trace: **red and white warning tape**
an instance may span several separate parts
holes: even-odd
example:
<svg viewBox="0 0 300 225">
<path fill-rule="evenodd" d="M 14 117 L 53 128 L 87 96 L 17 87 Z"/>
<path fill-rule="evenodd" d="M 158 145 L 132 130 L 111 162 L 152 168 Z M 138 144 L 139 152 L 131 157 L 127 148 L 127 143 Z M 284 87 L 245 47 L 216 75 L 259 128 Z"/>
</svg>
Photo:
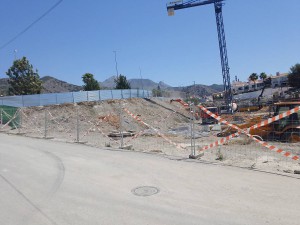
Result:
<svg viewBox="0 0 300 225">
<path fill-rule="evenodd" d="M 133 118 L 140 123 L 151 129 L 157 133 L 157 134 L 168 142 L 176 147 L 176 148 L 181 149 L 186 149 L 180 145 L 172 141 L 159 131 L 155 128 L 141 120 L 139 117 L 131 113 L 128 109 L 124 108 L 124 111 Z"/>
<path fill-rule="evenodd" d="M 132 138 L 128 140 L 125 144 L 127 144 L 131 141 L 135 139 L 144 133 L 144 131 L 141 131 L 139 132 L 132 137 Z M 173 111 L 175 112 L 172 112 L 168 115 L 166 116 L 168 117 L 162 118 L 158 121 L 155 123 L 159 124 L 164 120 L 168 119 L 172 114 L 176 114 L 177 112 L 178 111 Z"/>
<path fill-rule="evenodd" d="M 200 151 L 206 150 L 224 143 L 240 133 L 244 133 L 245 134 L 252 139 L 263 146 L 271 150 L 290 158 L 294 160 L 299 160 L 299 156 L 295 156 L 291 153 L 287 151 L 285 151 L 275 146 L 269 145 L 268 143 L 259 140 L 249 133 L 250 130 L 253 129 L 264 126 L 268 124 L 283 118 L 290 115 L 295 112 L 299 111 L 299 107 L 297 107 L 293 109 L 274 117 L 255 125 L 251 126 L 251 127 L 246 129 L 242 129 L 238 127 L 235 125 L 229 123 L 229 122 L 214 114 L 204 107 L 200 105 L 199 108 L 209 115 L 217 120 L 221 123 L 223 123 L 237 130 L 238 130 L 238 132 L 220 140 L 215 142 L 210 145 L 203 147 Z"/>
</svg>

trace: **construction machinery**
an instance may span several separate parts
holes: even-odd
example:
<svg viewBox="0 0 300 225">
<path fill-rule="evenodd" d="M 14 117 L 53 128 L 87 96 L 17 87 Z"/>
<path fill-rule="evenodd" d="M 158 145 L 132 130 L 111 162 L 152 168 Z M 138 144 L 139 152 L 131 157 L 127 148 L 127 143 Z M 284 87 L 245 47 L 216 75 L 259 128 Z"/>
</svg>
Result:
<svg viewBox="0 0 300 225">
<path fill-rule="evenodd" d="M 167 10 L 169 16 L 173 16 L 175 10 L 177 10 L 210 4 L 214 4 L 217 27 L 219 45 L 221 60 L 222 74 L 223 78 L 224 90 L 224 96 L 225 104 L 229 113 L 232 113 L 232 102 L 233 98 L 231 88 L 230 76 L 228 60 L 226 43 L 224 25 L 223 21 L 222 8 L 225 0 L 187 0 L 185 1 L 181 0 L 177 0 L 167 4 Z"/>
<path fill-rule="evenodd" d="M 217 123 L 217 120 L 212 117 L 211 117 L 205 112 L 197 107 L 193 109 L 190 107 L 192 106 L 180 99 L 172 99 L 171 98 L 170 103 L 174 102 L 174 101 L 179 103 L 188 111 L 194 111 L 194 116 L 196 120 L 199 120 L 201 117 L 202 123 L 203 124 L 212 124 Z M 207 109 L 216 115 L 219 115 L 219 109 L 216 107 L 207 107 Z"/>
<path fill-rule="evenodd" d="M 258 137 L 263 140 L 277 141 L 290 142 L 300 142 L 300 113 L 299 111 L 287 116 L 282 118 L 265 126 L 260 127 L 256 129 L 251 129 L 250 134 Z M 270 116 L 276 116 L 283 113 L 288 111 L 300 105 L 300 101 L 290 102 L 280 102 L 276 103 L 271 107 L 274 114 L 272 115 L 270 111 Z M 235 125 L 242 129 L 248 128 L 263 121 L 262 115 L 251 119 L 245 123 L 241 124 L 237 124 Z M 236 129 L 230 127 L 224 131 L 218 134 L 219 137 L 224 137 L 237 132 Z"/>
<path fill-rule="evenodd" d="M 202 110 L 200 112 L 200 117 L 202 120 L 202 124 L 213 124 L 218 123 L 218 121 L 212 117 L 207 114 L 207 113 Z M 207 107 L 208 110 L 218 116 L 219 115 L 218 110 L 218 108 L 216 107 Z"/>
</svg>

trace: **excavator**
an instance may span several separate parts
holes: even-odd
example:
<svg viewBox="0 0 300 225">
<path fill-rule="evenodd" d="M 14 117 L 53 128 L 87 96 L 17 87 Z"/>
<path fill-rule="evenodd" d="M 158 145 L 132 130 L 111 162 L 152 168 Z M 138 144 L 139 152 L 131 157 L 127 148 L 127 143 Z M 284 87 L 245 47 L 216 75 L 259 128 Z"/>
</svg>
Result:
<svg viewBox="0 0 300 225">
<path fill-rule="evenodd" d="M 250 132 L 251 135 L 254 135 L 262 140 L 276 141 L 289 142 L 291 143 L 300 142 L 300 111 L 299 111 L 292 114 L 277 121 L 271 123 L 265 126 L 260 127 L 256 129 L 251 129 Z M 270 117 L 276 116 L 292 109 L 300 106 L 300 101 L 289 101 L 285 102 L 280 102 L 276 103 L 271 107 L 274 112 L 273 116 L 270 112 Z M 242 129 L 248 128 L 263 121 L 265 119 L 261 116 L 251 119 L 245 123 L 241 124 L 237 124 L 235 125 Z M 217 136 L 221 137 L 225 137 L 229 135 L 237 132 L 237 130 L 233 128 L 229 127 L 229 128 L 218 134 Z"/>
</svg>

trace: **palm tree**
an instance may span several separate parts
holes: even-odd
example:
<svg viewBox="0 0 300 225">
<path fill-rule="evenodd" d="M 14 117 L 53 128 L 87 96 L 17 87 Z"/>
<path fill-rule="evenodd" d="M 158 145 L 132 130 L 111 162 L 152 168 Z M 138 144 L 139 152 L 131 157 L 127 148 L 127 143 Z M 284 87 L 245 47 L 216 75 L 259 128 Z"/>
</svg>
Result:
<svg viewBox="0 0 300 225">
<path fill-rule="evenodd" d="M 263 81 L 267 78 L 267 74 L 265 72 L 261 72 L 263 73 L 260 73 L 259 78 L 263 80 Z"/>
<path fill-rule="evenodd" d="M 258 75 L 256 73 L 252 73 L 249 77 L 249 80 L 254 82 L 255 83 L 258 78 Z"/>
<path fill-rule="evenodd" d="M 256 85 L 256 80 L 258 80 L 258 75 L 256 73 L 252 73 L 249 77 L 249 80 L 254 82 L 255 87 Z M 255 88 L 256 90 L 256 87 Z"/>
</svg>

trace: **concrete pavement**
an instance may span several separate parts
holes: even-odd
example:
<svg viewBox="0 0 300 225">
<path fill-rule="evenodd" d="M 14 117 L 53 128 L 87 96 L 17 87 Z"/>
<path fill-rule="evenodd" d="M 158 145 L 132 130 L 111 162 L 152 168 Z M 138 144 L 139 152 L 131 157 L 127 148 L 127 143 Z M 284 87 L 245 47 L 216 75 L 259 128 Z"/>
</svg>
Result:
<svg viewBox="0 0 300 225">
<path fill-rule="evenodd" d="M 179 160 L 171 160 L 162 156 L 125 151 L 103 150 L 83 145 L 64 143 L 0 134 L 0 224 L 9 225 L 29 224 L 33 225 L 56 224 L 62 225 L 69 224 L 75 225 L 92 224 L 173 224 L 218 224 L 222 225 L 231 224 L 291 224 L 298 225 L 300 220 L 299 212 L 300 208 L 300 180 L 287 177 L 230 167 L 201 163 L 196 163 Z M 141 186 L 151 186 L 159 188 L 159 193 L 146 197 L 137 196 L 132 193 L 133 189 Z"/>
</svg>

